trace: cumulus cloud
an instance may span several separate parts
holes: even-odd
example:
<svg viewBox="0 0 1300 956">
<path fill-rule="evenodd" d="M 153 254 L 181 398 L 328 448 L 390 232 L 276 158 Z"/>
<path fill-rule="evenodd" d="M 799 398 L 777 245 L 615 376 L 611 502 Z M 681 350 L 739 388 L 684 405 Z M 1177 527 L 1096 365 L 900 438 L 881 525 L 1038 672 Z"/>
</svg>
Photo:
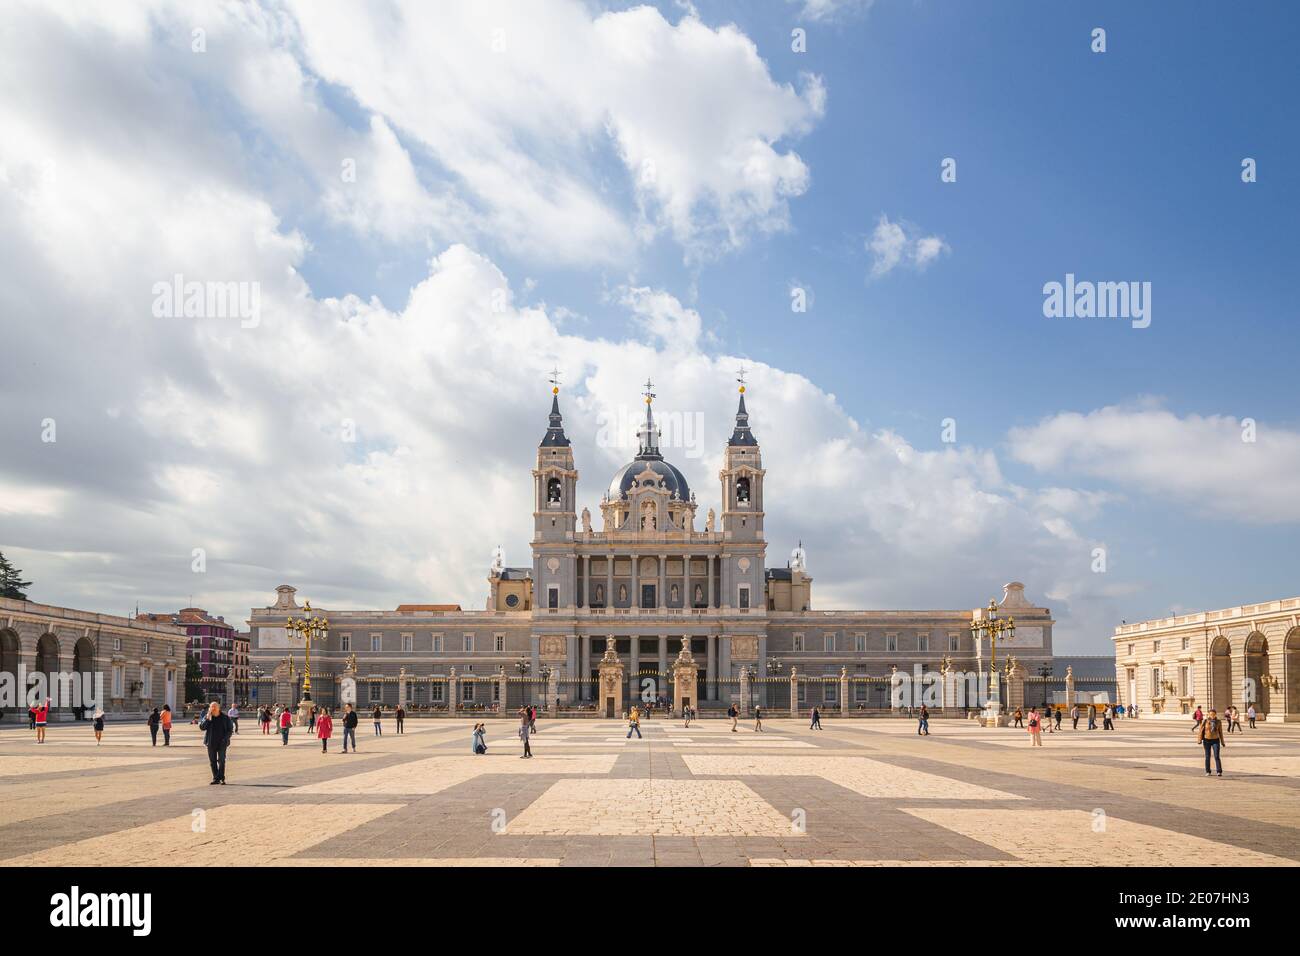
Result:
<svg viewBox="0 0 1300 956">
<path fill-rule="evenodd" d="M 908 223 L 891 221 L 882 213 L 871 236 L 867 241 L 866 246 L 873 259 L 871 274 L 873 278 L 882 277 L 901 265 L 907 265 L 918 271 L 923 271 L 939 256 L 951 250 L 941 237 L 920 235 L 916 227 Z"/>
<path fill-rule="evenodd" d="M 1150 401 L 1128 406 L 1110 406 L 1086 413 L 1062 412 L 1029 427 L 1014 429 L 1008 437 L 1012 456 L 1040 471 L 1085 475 L 1193 505 L 1208 514 L 1262 524 L 1300 521 L 1300 432 L 1227 416 L 1178 415 Z"/>
</svg>

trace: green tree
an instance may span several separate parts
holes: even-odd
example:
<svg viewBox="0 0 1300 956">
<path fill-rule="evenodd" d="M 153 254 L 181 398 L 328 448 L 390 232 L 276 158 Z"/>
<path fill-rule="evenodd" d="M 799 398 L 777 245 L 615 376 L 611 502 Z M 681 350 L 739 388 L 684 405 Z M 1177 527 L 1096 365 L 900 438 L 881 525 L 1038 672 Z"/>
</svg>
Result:
<svg viewBox="0 0 1300 956">
<path fill-rule="evenodd" d="M 14 567 L 11 562 L 0 552 L 0 596 L 8 598 L 23 600 L 27 600 L 26 589 L 31 586 L 31 582 L 22 580 L 22 571 Z"/>
<path fill-rule="evenodd" d="M 202 672 L 199 663 L 191 652 L 187 651 L 186 656 L 186 675 L 185 679 L 186 691 L 186 702 L 200 701 L 206 700 L 205 693 L 202 683 Z"/>
</svg>

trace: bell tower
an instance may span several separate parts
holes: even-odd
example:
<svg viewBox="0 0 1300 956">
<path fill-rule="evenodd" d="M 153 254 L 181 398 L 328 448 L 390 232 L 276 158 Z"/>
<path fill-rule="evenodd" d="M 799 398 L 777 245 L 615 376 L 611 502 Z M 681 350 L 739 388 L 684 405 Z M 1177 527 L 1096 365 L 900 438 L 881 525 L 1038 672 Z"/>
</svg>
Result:
<svg viewBox="0 0 1300 956">
<path fill-rule="evenodd" d="M 571 444 L 564 431 L 562 416 L 558 404 L 558 371 L 552 374 L 552 404 L 546 432 L 538 447 L 537 466 L 533 471 L 535 490 L 535 525 L 534 542 L 562 542 L 576 527 L 576 485 L 578 474 L 575 468 Z"/>
<path fill-rule="evenodd" d="M 763 480 L 766 473 L 762 467 L 760 448 L 749 426 L 749 418 L 745 403 L 744 369 L 738 373 L 740 395 L 733 434 L 727 444 L 724 454 L 724 466 L 720 474 L 723 507 L 722 526 L 729 540 L 740 542 L 757 542 L 763 540 L 764 499 L 763 494 Z"/>
</svg>

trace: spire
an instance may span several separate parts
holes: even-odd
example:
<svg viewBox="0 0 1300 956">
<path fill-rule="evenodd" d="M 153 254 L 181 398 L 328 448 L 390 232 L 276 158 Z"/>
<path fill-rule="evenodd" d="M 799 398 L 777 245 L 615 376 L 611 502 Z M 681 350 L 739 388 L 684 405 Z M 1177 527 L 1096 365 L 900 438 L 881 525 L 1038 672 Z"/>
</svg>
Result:
<svg viewBox="0 0 1300 956">
<path fill-rule="evenodd" d="M 756 446 L 757 442 L 750 429 L 748 415 L 744 399 L 746 370 L 742 367 L 738 372 L 737 378 L 740 396 L 733 434 L 728 442 L 728 446 Z"/>
<path fill-rule="evenodd" d="M 554 369 L 550 379 L 552 386 L 552 406 L 548 420 L 548 429 L 539 447 L 561 447 L 570 445 L 570 441 L 564 433 L 562 416 L 558 407 L 559 375 L 558 369 Z"/>
<path fill-rule="evenodd" d="M 652 411 L 652 402 L 656 396 L 652 389 L 652 383 L 648 378 L 643 394 L 645 399 L 646 415 L 644 423 L 638 430 L 639 450 L 636 458 L 640 460 L 655 459 L 662 459 L 658 444 L 658 432 L 654 423 Z"/>
</svg>

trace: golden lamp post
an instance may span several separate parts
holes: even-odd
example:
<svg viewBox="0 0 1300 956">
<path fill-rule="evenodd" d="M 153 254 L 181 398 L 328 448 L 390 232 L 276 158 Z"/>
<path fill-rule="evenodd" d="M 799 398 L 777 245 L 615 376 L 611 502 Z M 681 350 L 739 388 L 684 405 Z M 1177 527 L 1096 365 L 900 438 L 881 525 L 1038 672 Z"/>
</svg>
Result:
<svg viewBox="0 0 1300 956">
<path fill-rule="evenodd" d="M 991 720 L 997 725 L 1000 713 L 1000 688 L 996 660 L 996 648 L 998 639 L 1009 640 L 1015 636 L 1015 623 L 1012 617 L 1003 620 L 998 617 L 998 608 L 996 602 L 991 599 L 982 618 L 971 622 L 970 629 L 973 637 L 977 642 L 985 637 L 989 638 L 991 651 L 989 687 L 989 698 L 986 713 L 986 723 Z"/>
<path fill-rule="evenodd" d="M 329 622 L 324 616 L 314 616 L 309 602 L 304 602 L 303 617 L 286 619 L 286 632 L 304 640 L 305 662 L 303 689 L 303 701 L 311 701 L 310 647 L 313 640 L 324 640 L 328 634 Z"/>
</svg>

